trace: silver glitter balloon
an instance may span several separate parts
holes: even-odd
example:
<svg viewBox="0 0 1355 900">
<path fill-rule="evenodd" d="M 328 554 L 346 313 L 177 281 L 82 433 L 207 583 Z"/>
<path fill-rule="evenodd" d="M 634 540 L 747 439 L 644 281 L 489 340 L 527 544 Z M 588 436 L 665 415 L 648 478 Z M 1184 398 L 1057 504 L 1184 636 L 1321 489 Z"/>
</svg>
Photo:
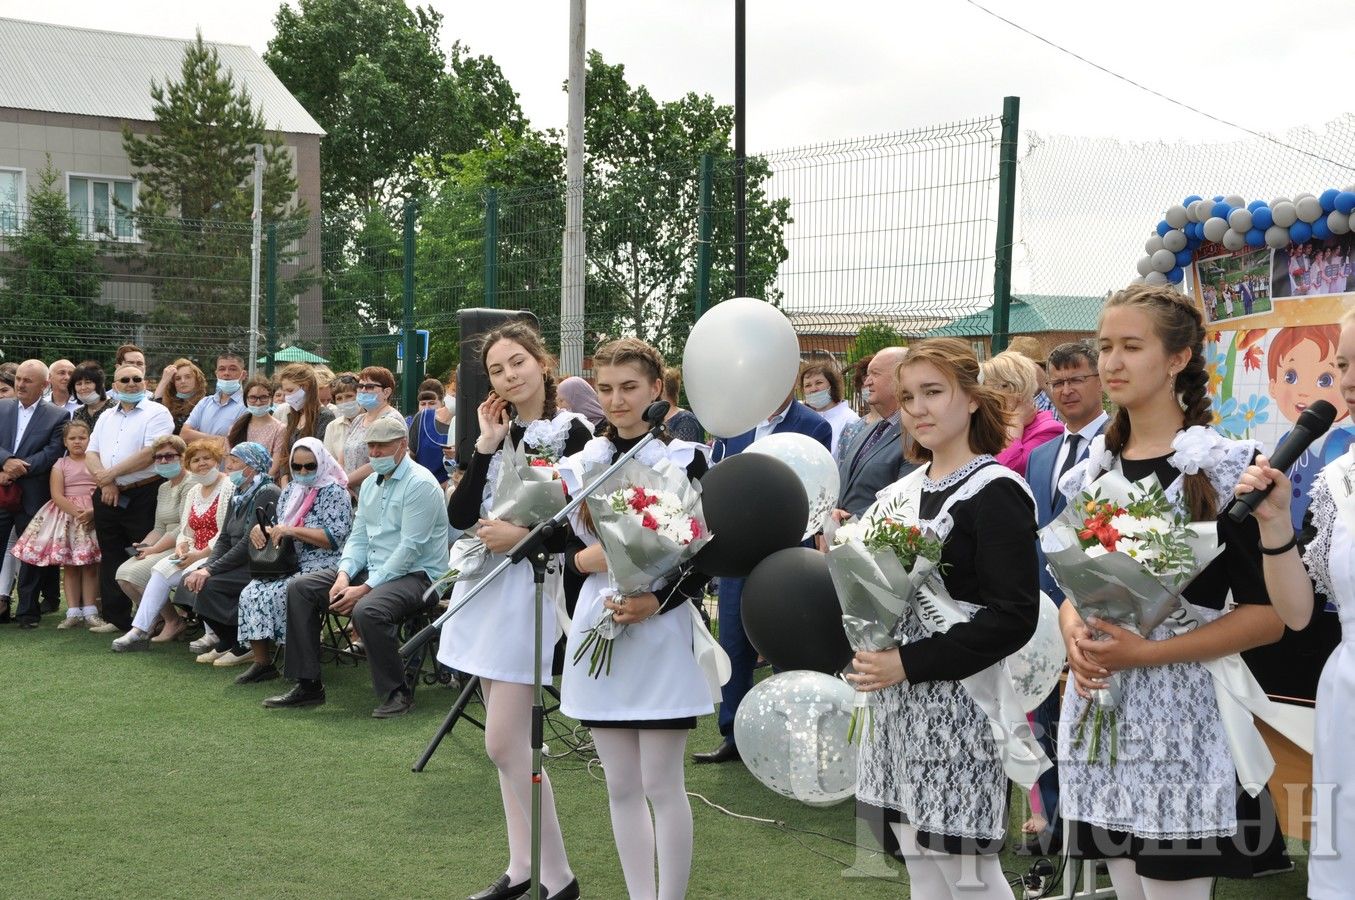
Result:
<svg viewBox="0 0 1355 900">
<path fill-rule="evenodd" d="M 839 470 L 828 449 L 811 437 L 793 432 L 774 433 L 753 443 L 745 452 L 758 453 L 771 456 L 787 464 L 794 472 L 805 488 L 809 503 L 809 512 L 804 538 L 808 537 L 822 530 L 837 502 L 840 488 Z"/>
</svg>

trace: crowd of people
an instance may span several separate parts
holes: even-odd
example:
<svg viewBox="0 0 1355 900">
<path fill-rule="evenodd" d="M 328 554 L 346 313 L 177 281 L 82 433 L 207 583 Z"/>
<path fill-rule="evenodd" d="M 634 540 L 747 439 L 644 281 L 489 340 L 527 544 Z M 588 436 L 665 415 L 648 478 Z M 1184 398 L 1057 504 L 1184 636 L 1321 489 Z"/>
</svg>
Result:
<svg viewBox="0 0 1355 900">
<path fill-rule="evenodd" d="M 339 374 L 301 363 L 249 380 L 240 356 L 219 355 L 211 385 L 193 361 L 177 359 L 152 383 L 139 348 L 119 347 L 109 379 L 98 362 L 23 361 L 0 382 L 0 489 L 0 544 L 11 538 L 19 600 L 11 615 L 26 629 L 57 609 L 60 580 L 68 603 L 60 626 L 108 633 L 118 653 L 184 640 L 194 620 L 205 632 L 190 646 L 198 662 L 246 668 L 236 682 L 292 681 L 263 705 L 282 710 L 326 702 L 319 650 L 326 615 L 346 616 L 365 651 L 380 719 L 408 713 L 414 696 L 397 649 L 401 624 L 429 605 L 429 586 L 446 572 L 452 542 L 471 532 L 490 555 L 505 554 L 528 529 L 488 516 L 507 448 L 556 464 L 567 489 L 636 445 L 649 428 L 642 415 L 656 398 L 671 402 L 663 439 L 642 449 L 638 461 L 694 479 L 772 433 L 798 432 L 824 445 L 839 465 L 840 494 L 831 518 L 845 523 L 904 490 L 917 490 L 916 521 L 944 539 L 938 590 L 964 605 L 970 619 L 937 632 L 905 613 L 899 649 L 857 652 L 847 680 L 879 698 L 873 735 L 859 749 L 857 811 L 907 867 L 914 897 L 1011 897 L 996 853 L 1005 845 L 1010 791 L 998 741 L 963 682 L 1020 649 L 1035 630 L 1043 591 L 1057 603 L 1070 674 L 1033 714 L 1034 732 L 1055 767 L 1040 777 L 1035 815 L 1022 827 L 1030 852 L 1065 851 L 1079 859 L 1105 859 L 1119 897 L 1207 899 L 1216 877 L 1248 877 L 1289 867 L 1269 796 L 1241 791 L 1205 662 L 1279 640 L 1284 628 L 1306 625 L 1316 593 L 1355 609 L 1355 571 L 1330 550 L 1349 541 L 1350 459 L 1320 479 L 1304 535 L 1290 529 L 1290 486 L 1254 444 L 1213 433 L 1201 313 L 1172 288 L 1135 285 L 1108 298 L 1096 339 L 1059 345 L 1046 355 L 1032 341 L 981 362 L 966 342 L 938 338 L 882 349 L 845 372 L 833 358 L 810 358 L 780 408 L 746 434 L 709 441 L 693 411 L 680 408 L 680 376 L 643 340 L 617 339 L 595 351 L 593 379 L 557 379 L 542 337 L 527 324 L 505 324 L 484 336 L 478 358 L 492 390 L 475 401 L 478 432 L 469 459 L 455 458 L 456 378 L 422 384 L 418 408 L 407 418 L 391 404 L 396 380 L 380 366 Z M 631 898 L 682 898 L 692 864 L 693 824 L 683 778 L 689 731 L 717 705 L 693 652 L 710 579 L 691 568 L 669 573 L 638 596 L 608 590 L 608 558 L 587 514 L 548 548 L 562 561 L 565 603 L 544 605 L 546 632 L 565 635 L 560 708 L 590 728 L 606 779 L 616 849 Z M 1085 622 L 1049 575 L 1036 534 L 1082 490 L 1112 469 L 1132 480 L 1154 478 L 1192 520 L 1218 520 L 1223 552 L 1183 593 L 1204 619 L 1198 629 L 1138 635 L 1103 622 Z M 437 661 L 478 680 L 485 705 L 485 751 L 497 770 L 508 845 L 504 874 L 470 900 L 508 900 L 530 890 L 533 665 L 550 672 L 551 640 L 533 660 L 534 578 L 526 561 L 512 566 L 442 628 Z M 740 760 L 732 724 L 761 660 L 741 628 L 742 579 L 718 579 L 719 642 L 731 661 L 717 706 L 721 744 L 692 758 L 708 765 Z M 1176 751 L 1111 758 L 1070 750 L 1091 694 L 1120 675 L 1120 729 L 1170 729 Z M 1340 897 L 1355 872 L 1352 813 L 1339 790 L 1315 809 L 1315 838 L 1346 852 L 1312 855 L 1310 895 Z M 1315 776 L 1338 785 L 1350 780 L 1338 746 L 1349 730 L 1349 655 L 1338 649 L 1319 697 Z M 549 898 L 579 897 L 548 773 L 541 776 L 541 885 Z M 628 634 L 615 645 L 612 675 L 597 678 L 577 652 L 605 610 Z M 1355 315 L 1345 317 L 1339 347 L 1343 394 L 1355 414 Z M 1232 496 L 1276 485 L 1254 518 L 1237 525 L 1219 514 Z M 1208 443 L 1208 465 L 1186 451 L 1187 441 Z M 457 579 L 449 600 L 460 601 L 476 579 Z"/>
</svg>

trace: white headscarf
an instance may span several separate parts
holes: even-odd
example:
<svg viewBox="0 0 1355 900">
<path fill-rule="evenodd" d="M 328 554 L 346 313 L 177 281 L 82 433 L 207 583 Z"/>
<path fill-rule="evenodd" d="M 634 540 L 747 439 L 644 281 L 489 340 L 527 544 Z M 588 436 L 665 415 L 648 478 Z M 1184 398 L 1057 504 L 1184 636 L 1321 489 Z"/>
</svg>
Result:
<svg viewBox="0 0 1355 900">
<path fill-rule="evenodd" d="M 292 491 L 284 511 L 278 520 L 281 525 L 300 526 L 313 505 L 320 489 L 332 484 L 338 484 L 346 488 L 348 481 L 347 475 L 341 465 L 325 447 L 321 441 L 313 437 L 304 437 L 296 440 L 291 451 L 292 456 L 299 449 L 306 449 L 314 455 L 318 465 L 316 482 L 302 490 Z"/>
</svg>

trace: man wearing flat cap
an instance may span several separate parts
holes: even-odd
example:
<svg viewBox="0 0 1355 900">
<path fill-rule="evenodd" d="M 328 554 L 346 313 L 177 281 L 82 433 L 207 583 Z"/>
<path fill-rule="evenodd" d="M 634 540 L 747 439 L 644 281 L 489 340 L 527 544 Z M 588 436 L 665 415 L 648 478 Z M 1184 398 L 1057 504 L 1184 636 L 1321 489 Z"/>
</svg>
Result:
<svg viewBox="0 0 1355 900">
<path fill-rule="evenodd" d="M 404 422 L 381 418 L 367 430 L 366 440 L 374 475 L 362 482 L 354 522 L 337 569 L 326 569 L 293 578 L 288 587 L 288 633 L 284 675 L 297 683 L 289 692 L 264 700 L 265 708 L 286 708 L 318 705 L 326 702 L 320 667 L 320 632 L 326 612 L 349 616 L 363 638 L 378 705 L 371 714 L 377 719 L 401 716 L 412 708 L 412 686 L 405 681 L 404 664 L 398 653 L 400 624 L 429 604 L 424 595 L 433 580 L 443 575 L 448 563 L 448 529 L 443 492 L 430 472 L 410 458 Z"/>
</svg>

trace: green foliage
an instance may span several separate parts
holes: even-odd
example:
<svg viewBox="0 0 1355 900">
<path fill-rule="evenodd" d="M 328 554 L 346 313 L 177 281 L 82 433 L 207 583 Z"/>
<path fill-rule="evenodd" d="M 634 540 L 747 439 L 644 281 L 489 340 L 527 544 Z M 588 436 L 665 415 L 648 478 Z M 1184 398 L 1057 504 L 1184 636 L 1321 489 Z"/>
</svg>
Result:
<svg viewBox="0 0 1355 900">
<path fill-rule="evenodd" d="M 906 345 L 906 339 L 903 334 L 885 323 L 872 323 L 863 326 L 858 330 L 856 338 L 846 356 L 846 364 L 851 365 L 887 347 Z"/>
<path fill-rule="evenodd" d="M 99 301 L 102 290 L 99 244 L 83 238 L 60 182 L 61 173 L 53 167 L 49 156 L 46 166 L 38 172 L 38 183 L 29 189 L 27 218 L 22 220 L 19 232 L 5 239 L 7 253 L 0 257 L 0 317 L 4 322 L 4 349 L 10 359 L 77 357 L 101 354 L 107 342 L 103 336 L 115 321 L 121 323 L 128 334 L 136 316 L 121 314 Z"/>
</svg>

